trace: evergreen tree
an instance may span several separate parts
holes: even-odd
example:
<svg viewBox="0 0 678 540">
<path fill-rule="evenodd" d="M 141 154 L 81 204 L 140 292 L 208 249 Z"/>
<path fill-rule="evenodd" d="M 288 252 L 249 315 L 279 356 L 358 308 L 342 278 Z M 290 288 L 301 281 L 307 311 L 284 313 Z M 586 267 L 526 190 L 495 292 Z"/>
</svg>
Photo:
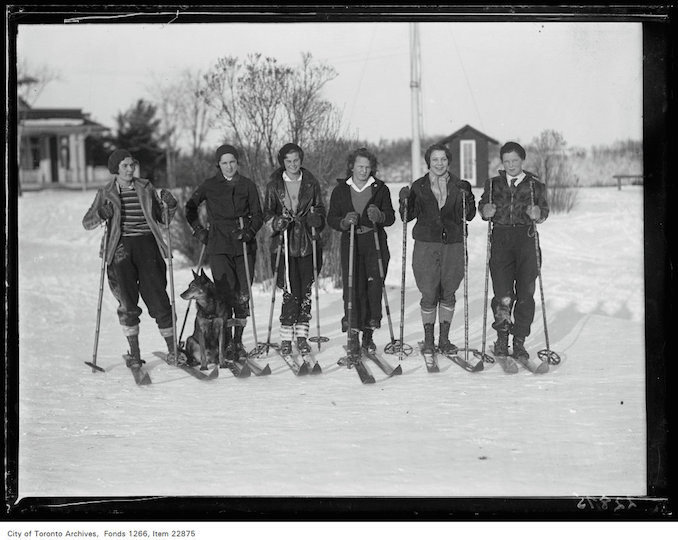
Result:
<svg viewBox="0 0 678 540">
<path fill-rule="evenodd" d="M 160 119 L 156 118 L 156 107 L 140 98 L 136 104 L 123 113 L 119 113 L 116 119 L 117 127 L 117 134 L 114 138 L 114 143 L 117 148 L 126 148 L 139 161 L 142 176 L 153 180 L 156 168 L 162 166 L 163 151 L 160 145 L 159 136 Z"/>
</svg>

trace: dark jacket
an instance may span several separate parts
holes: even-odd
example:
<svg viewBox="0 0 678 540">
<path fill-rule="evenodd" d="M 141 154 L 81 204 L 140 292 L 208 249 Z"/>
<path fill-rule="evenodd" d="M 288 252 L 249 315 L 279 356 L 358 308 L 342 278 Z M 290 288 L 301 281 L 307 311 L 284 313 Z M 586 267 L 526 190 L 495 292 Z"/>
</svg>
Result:
<svg viewBox="0 0 678 540">
<path fill-rule="evenodd" d="M 451 174 L 447 184 L 447 198 L 443 207 L 439 208 L 437 199 L 431 188 L 431 181 L 428 172 L 426 175 L 416 180 L 412 185 L 407 203 L 407 222 L 416 218 L 417 222 L 413 228 L 412 235 L 415 240 L 448 244 L 463 242 L 463 235 L 464 231 L 462 227 L 463 207 L 464 196 L 462 194 L 463 189 L 465 196 L 466 221 L 471 221 L 476 213 L 474 196 L 472 192 L 470 183 Z M 401 204 L 400 213 L 402 220 L 404 208 Z"/>
<path fill-rule="evenodd" d="M 376 224 L 381 244 L 385 242 L 386 234 L 383 228 L 392 225 L 395 221 L 395 213 L 393 208 L 389 189 L 383 181 L 375 178 L 375 182 L 370 187 L 372 193 L 369 201 L 359 219 L 358 226 L 374 227 L 375 225 L 367 215 L 367 209 L 370 205 L 374 205 L 384 213 L 384 223 Z M 329 226 L 338 231 L 342 232 L 342 243 L 349 240 L 349 230 L 344 230 L 340 223 L 347 213 L 355 211 L 351 198 L 350 187 L 346 182 L 349 178 L 337 180 L 338 184 L 332 191 L 327 219 Z"/>
<path fill-rule="evenodd" d="M 242 242 L 237 240 L 233 232 L 240 228 L 239 217 L 244 217 L 244 225 L 254 237 L 263 224 L 263 216 L 257 187 L 252 180 L 237 173 L 231 181 L 227 181 L 219 171 L 216 175 L 204 181 L 194 192 L 185 205 L 186 220 L 193 229 L 200 225 L 198 207 L 205 200 L 210 227 L 207 248 L 209 254 L 223 253 L 232 255 L 242 253 Z M 256 237 L 247 244 L 248 252 L 256 251 Z"/>
<path fill-rule="evenodd" d="M 498 175 L 486 181 L 483 193 L 478 204 L 479 211 L 486 203 L 493 202 L 497 208 L 492 221 L 495 226 L 530 225 L 532 222 L 525 210 L 534 203 L 541 208 L 541 217 L 536 222 L 541 223 L 549 216 L 549 209 L 546 197 L 546 188 L 537 178 L 534 174 L 525 171 L 526 177 L 516 187 L 513 194 L 506 177 L 506 172 L 501 170 Z M 490 201 L 490 185 L 492 187 Z M 481 218 L 486 221 L 486 218 Z"/>
<path fill-rule="evenodd" d="M 86 230 L 92 230 L 101 224 L 103 220 L 99 216 L 97 210 L 107 201 L 111 201 L 114 212 L 108 223 L 108 241 L 106 257 L 107 265 L 112 262 L 116 248 L 121 236 L 121 202 L 115 179 L 98 189 L 93 203 L 83 218 L 82 223 Z M 151 182 L 146 179 L 134 178 L 133 185 L 140 202 L 143 213 L 163 257 L 168 259 L 169 251 L 163 237 L 159 224 L 166 225 L 165 216 L 162 204 Z M 171 221 L 176 211 L 176 204 L 169 207 L 169 221 Z M 103 238 L 99 255 L 101 256 L 103 249 Z"/>
<path fill-rule="evenodd" d="M 310 171 L 302 168 L 302 177 L 298 197 L 298 204 L 296 212 L 286 207 L 285 200 L 286 195 L 285 184 L 283 177 L 284 168 L 279 168 L 273 172 L 267 185 L 264 206 L 264 221 L 267 222 L 275 216 L 288 215 L 294 219 L 287 229 L 288 237 L 289 255 L 295 257 L 304 257 L 312 254 L 312 234 L 311 227 L 307 225 L 306 218 L 312 207 L 314 212 L 322 217 L 322 225 L 316 229 L 316 233 L 320 233 L 324 229 L 326 212 L 320 184 Z M 272 237 L 270 249 L 275 252 L 282 238 L 282 233 L 274 231 Z M 320 237 L 316 240 L 317 247 L 321 247 Z"/>
</svg>

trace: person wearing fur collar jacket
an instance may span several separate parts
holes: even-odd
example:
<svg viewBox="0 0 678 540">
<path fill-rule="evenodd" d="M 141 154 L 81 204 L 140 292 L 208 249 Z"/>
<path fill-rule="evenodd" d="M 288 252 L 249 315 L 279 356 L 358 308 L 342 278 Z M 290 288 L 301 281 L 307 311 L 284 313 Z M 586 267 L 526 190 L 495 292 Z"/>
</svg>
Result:
<svg viewBox="0 0 678 540">
<path fill-rule="evenodd" d="M 278 154 L 279 168 L 272 173 L 266 188 L 264 208 L 264 220 L 272 231 L 271 252 L 271 261 L 274 272 L 278 276 L 276 286 L 284 290 L 280 319 L 281 354 L 292 354 L 292 342 L 296 336 L 297 351 L 304 354 L 310 353 L 311 348 L 307 341 L 311 316 L 311 295 L 315 271 L 319 272 L 322 265 L 322 252 L 319 234 L 325 227 L 325 208 L 322 191 L 318 181 L 311 172 L 302 167 L 304 153 L 300 146 L 289 142 L 281 148 Z M 313 230 L 316 234 L 317 266 L 314 272 L 313 255 Z M 279 246 L 281 250 L 277 269 L 275 268 L 276 254 Z"/>
</svg>

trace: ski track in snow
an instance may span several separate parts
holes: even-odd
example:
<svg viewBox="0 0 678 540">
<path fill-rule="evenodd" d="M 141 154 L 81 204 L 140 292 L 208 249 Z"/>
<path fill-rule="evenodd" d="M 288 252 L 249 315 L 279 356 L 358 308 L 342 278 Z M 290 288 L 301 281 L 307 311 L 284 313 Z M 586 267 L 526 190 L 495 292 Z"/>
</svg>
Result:
<svg viewBox="0 0 678 540">
<path fill-rule="evenodd" d="M 216 381 L 202 382 L 152 356 L 165 345 L 143 304 L 140 344 L 154 384 L 137 388 L 121 357 L 127 347 L 117 322 L 116 303 L 105 283 L 98 362 L 107 372 L 93 374 L 83 362 L 92 359 L 100 264 L 98 253 L 102 230 L 84 231 L 80 222 L 95 192 L 26 192 L 19 200 L 19 497 L 182 495 L 233 496 L 515 496 L 644 495 L 646 482 L 642 188 L 626 186 L 622 192 L 609 188 L 582 188 L 577 208 L 569 214 L 552 216 L 538 227 L 544 259 L 543 278 L 551 349 L 559 353 L 563 363 L 538 377 L 522 369 L 518 375 L 505 375 L 499 365 L 487 365 L 484 373 L 470 374 L 441 357 L 441 374 L 428 374 L 415 345 L 422 337 L 417 291 L 411 269 L 412 237 L 409 223 L 407 245 L 405 339 L 416 351 L 402 362 L 403 375 L 388 380 L 375 364 L 368 363 L 378 383 L 362 386 L 356 373 L 336 365 L 346 343 L 338 322 L 342 314 L 341 291 L 324 288 L 321 294 L 321 333 L 331 339 L 317 356 L 325 372 L 319 376 L 295 377 L 274 351 L 259 361 L 271 363 L 272 375 L 237 380 L 224 368 Z M 478 216 L 469 225 L 469 346 L 481 349 L 487 226 Z M 402 225 L 399 219 L 388 229 L 391 260 L 388 270 L 387 286 L 395 336 L 399 338 Z M 255 285 L 255 312 L 259 342 L 266 340 L 271 291 Z M 178 255 L 174 262 L 178 331 L 188 304 L 177 296 L 191 279 L 191 267 Z M 538 283 L 535 321 L 526 345 L 533 355 L 545 345 Z M 451 339 L 460 346 L 464 340 L 463 283 L 458 292 Z M 380 351 L 391 340 L 385 312 L 381 328 L 374 336 Z M 281 295 L 277 294 L 272 341 L 276 341 Z M 495 340 L 488 312 L 487 347 Z M 193 308 L 183 338 L 193 332 Z M 395 205 L 400 185 L 389 185 Z M 246 346 L 253 347 L 252 330 L 248 324 Z M 398 357 L 384 356 L 396 366 Z"/>
</svg>

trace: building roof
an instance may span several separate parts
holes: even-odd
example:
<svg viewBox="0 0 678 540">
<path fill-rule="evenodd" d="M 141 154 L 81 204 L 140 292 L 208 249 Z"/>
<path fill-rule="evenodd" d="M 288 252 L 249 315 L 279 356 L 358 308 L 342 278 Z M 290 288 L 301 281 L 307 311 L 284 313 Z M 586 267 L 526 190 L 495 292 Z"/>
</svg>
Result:
<svg viewBox="0 0 678 540">
<path fill-rule="evenodd" d="M 27 125 L 42 125 L 55 126 L 59 125 L 68 126 L 86 126 L 91 128 L 105 130 L 109 128 L 91 120 L 88 113 L 83 113 L 82 109 L 50 108 L 31 108 L 24 100 L 20 100 L 18 115 L 22 124 Z"/>
<path fill-rule="evenodd" d="M 467 124 L 461 128 L 445 138 L 441 141 L 444 145 L 452 140 L 471 133 L 477 137 L 486 139 L 490 143 L 495 144 L 499 144 L 498 141 L 481 132 L 468 124 Z"/>
</svg>

